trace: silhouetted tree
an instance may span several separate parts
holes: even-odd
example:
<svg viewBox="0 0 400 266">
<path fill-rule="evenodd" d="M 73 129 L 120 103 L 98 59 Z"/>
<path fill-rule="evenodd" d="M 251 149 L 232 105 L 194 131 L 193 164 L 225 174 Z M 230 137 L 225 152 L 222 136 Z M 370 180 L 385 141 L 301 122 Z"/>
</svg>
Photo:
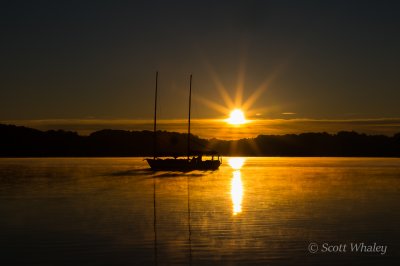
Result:
<svg viewBox="0 0 400 266">
<path fill-rule="evenodd" d="M 214 150 L 223 155 L 250 156 L 355 156 L 400 157 L 400 132 L 391 137 L 383 135 L 369 135 L 352 132 L 341 131 L 336 134 L 320 133 L 310 133 L 279 135 L 260 135 L 254 138 L 227 141 L 215 139 L 205 140 L 191 134 L 191 152 L 198 151 Z M 20 126 L 0 124 L 0 156 L 7 157 L 54 156 L 153 156 L 153 131 L 130 131 L 106 129 L 94 132 L 88 136 L 80 136 L 75 132 L 59 130 L 42 131 Z M 187 154 L 187 134 L 173 132 L 157 131 L 157 156 L 182 156 Z"/>
</svg>

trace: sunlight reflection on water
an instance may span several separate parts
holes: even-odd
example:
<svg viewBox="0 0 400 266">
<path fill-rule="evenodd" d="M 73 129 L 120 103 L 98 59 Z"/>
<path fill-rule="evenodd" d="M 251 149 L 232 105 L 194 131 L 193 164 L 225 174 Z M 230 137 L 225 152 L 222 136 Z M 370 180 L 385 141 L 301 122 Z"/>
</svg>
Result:
<svg viewBox="0 0 400 266">
<path fill-rule="evenodd" d="M 231 192 L 233 207 L 233 215 L 237 215 L 238 213 L 242 212 L 242 208 L 243 190 L 243 186 L 241 178 L 241 174 L 240 170 L 235 170 L 233 173 L 233 177 L 231 183 Z"/>
<path fill-rule="evenodd" d="M 245 158 L 241 157 L 233 157 L 228 159 L 228 164 L 235 170 L 240 170 L 242 167 L 245 161 Z"/>
<path fill-rule="evenodd" d="M 241 173 L 240 169 L 244 166 L 245 158 L 240 157 L 236 157 L 234 158 L 229 158 L 228 162 L 230 166 L 234 169 L 233 174 L 233 176 L 231 182 L 231 193 L 233 208 L 233 215 L 237 215 L 237 214 L 242 212 L 243 189 L 243 185 L 241 177 Z"/>
</svg>

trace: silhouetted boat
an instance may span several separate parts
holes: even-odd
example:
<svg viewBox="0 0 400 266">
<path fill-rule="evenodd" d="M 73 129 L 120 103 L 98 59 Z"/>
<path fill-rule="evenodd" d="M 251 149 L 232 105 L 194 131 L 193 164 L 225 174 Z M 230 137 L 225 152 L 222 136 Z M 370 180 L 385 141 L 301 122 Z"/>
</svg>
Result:
<svg viewBox="0 0 400 266">
<path fill-rule="evenodd" d="M 190 128 L 191 106 L 191 95 L 192 75 L 190 75 L 189 103 L 188 127 L 187 144 L 187 158 L 169 158 L 163 159 L 157 157 L 157 131 L 156 127 L 157 115 L 157 108 L 158 72 L 156 72 L 155 100 L 154 123 L 154 155 L 152 159 L 146 159 L 146 160 L 153 171 L 181 171 L 204 170 L 217 170 L 221 164 L 222 160 L 219 155 L 214 152 L 199 152 L 195 153 L 190 151 Z M 207 160 L 203 160 L 203 155 L 211 156 L 211 159 Z M 214 157 L 218 157 L 215 160 Z"/>
</svg>

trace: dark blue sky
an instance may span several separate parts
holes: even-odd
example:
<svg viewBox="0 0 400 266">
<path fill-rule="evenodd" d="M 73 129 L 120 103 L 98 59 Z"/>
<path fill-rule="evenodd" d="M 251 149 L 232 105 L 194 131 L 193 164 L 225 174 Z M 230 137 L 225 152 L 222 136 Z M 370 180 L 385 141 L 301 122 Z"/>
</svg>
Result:
<svg viewBox="0 0 400 266">
<path fill-rule="evenodd" d="M 400 4 L 396 1 L 3 1 L 0 11 L 1 40 L 0 45 L 0 97 L 1 101 L 0 120 L 22 119 L 95 118 L 103 119 L 136 118 L 152 119 L 155 70 L 160 71 L 160 118 L 186 118 L 186 103 L 189 73 L 194 75 L 194 97 L 202 97 L 225 106 L 210 73 L 215 72 L 230 95 L 235 98 L 239 68 L 245 66 L 244 99 L 248 98 L 262 82 L 277 72 L 269 86 L 250 108 L 264 110 L 260 117 L 269 118 L 285 117 L 284 112 L 297 113 L 290 117 L 323 118 L 330 119 L 400 117 L 398 102 L 400 98 L 399 73 L 400 51 Z M 196 101 L 193 108 L 194 116 L 200 118 L 218 117 L 222 114 Z"/>
</svg>

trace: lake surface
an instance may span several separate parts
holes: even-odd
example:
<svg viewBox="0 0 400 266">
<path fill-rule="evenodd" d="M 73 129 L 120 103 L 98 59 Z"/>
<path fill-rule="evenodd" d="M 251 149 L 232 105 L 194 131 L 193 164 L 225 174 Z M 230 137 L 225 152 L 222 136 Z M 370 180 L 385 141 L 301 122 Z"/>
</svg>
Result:
<svg viewBox="0 0 400 266">
<path fill-rule="evenodd" d="M 400 159 L 346 158 L 226 158 L 218 171 L 181 173 L 171 172 L 150 172 L 143 158 L 46 158 L 42 159 L 0 159 L 0 265 L 164 265 L 168 264 L 205 265 L 215 264 L 306 265 L 327 265 L 350 264 L 377 265 L 396 265 L 400 260 Z M 386 252 L 356 252 L 350 250 L 350 244 L 362 244 L 388 247 Z M 342 245 L 348 245 L 344 253 Z"/>
</svg>

